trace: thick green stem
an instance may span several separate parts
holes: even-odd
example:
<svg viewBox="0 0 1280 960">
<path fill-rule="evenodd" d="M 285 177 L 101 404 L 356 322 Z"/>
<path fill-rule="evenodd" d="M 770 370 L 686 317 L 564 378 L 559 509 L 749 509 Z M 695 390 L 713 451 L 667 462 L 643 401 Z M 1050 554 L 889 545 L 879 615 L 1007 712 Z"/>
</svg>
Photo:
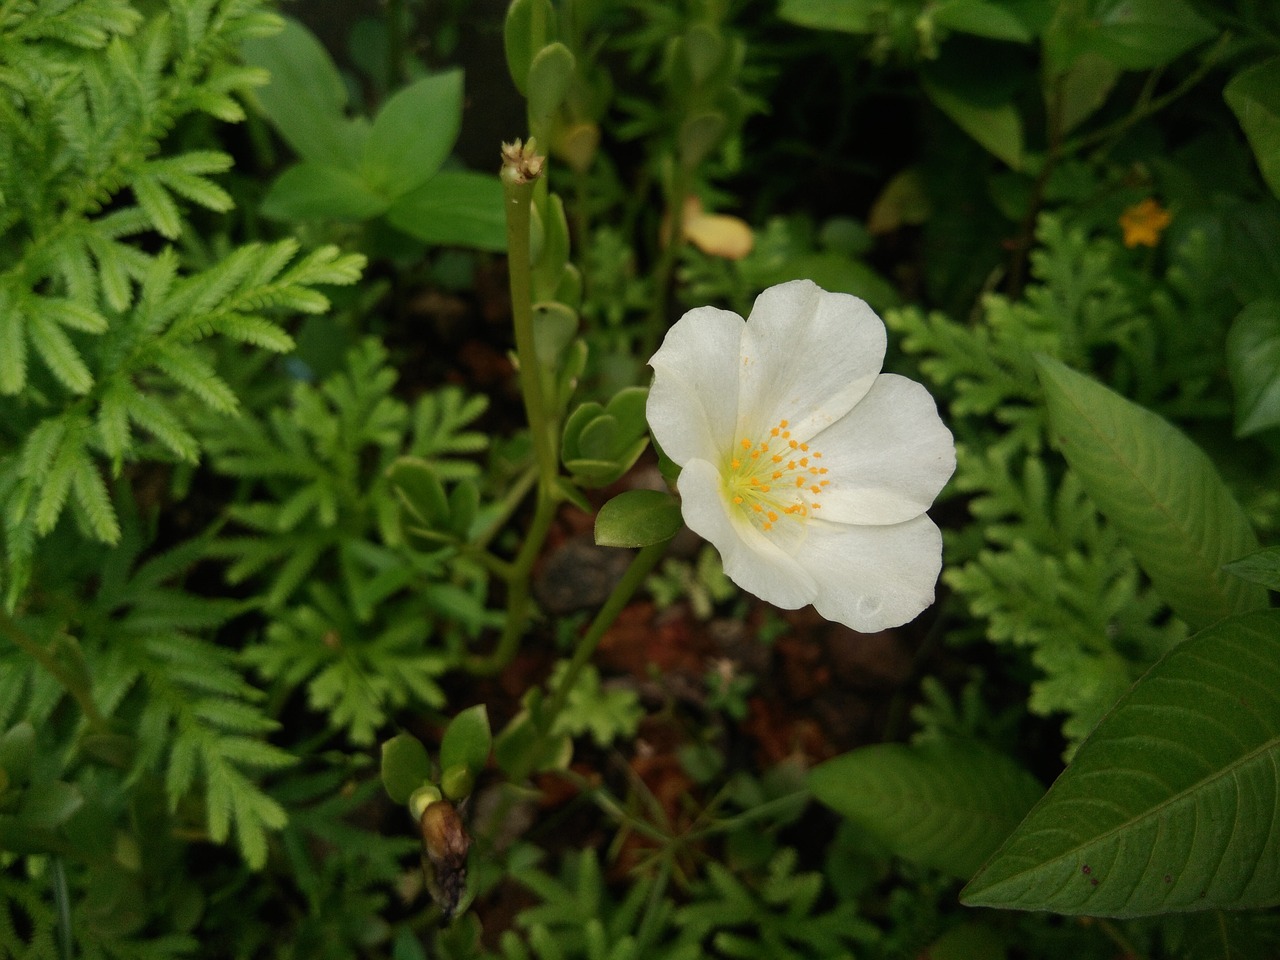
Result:
<svg viewBox="0 0 1280 960">
<path fill-rule="evenodd" d="M 507 607 L 503 633 L 491 654 L 471 658 L 467 669 L 476 674 L 498 673 L 514 656 L 529 619 L 530 583 L 533 566 L 544 544 L 556 511 L 559 470 L 555 417 L 547 405 L 543 389 L 543 371 L 537 355 L 533 324 L 530 237 L 531 204 L 534 189 L 542 169 L 542 159 L 534 153 L 532 140 L 526 148 L 518 143 L 504 147 L 504 164 L 501 173 L 506 209 L 509 281 L 521 392 L 534 448 L 537 486 L 534 516 L 521 547 L 509 570 Z"/>
<path fill-rule="evenodd" d="M 509 280 L 517 355 L 520 367 L 519 379 L 524 406 L 532 437 L 540 487 L 553 490 L 558 473 L 552 417 L 543 394 L 543 378 L 534 341 L 530 247 L 530 207 L 535 181 L 507 176 L 504 168 L 503 182 L 506 202 Z"/>
</svg>

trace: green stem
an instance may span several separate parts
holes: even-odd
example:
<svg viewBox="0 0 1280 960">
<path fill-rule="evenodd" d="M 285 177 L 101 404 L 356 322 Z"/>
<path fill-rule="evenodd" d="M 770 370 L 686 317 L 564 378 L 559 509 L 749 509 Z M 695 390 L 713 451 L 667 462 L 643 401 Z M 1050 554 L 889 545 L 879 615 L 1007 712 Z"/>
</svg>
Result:
<svg viewBox="0 0 1280 960">
<path fill-rule="evenodd" d="M 556 720 L 563 709 L 580 673 L 593 654 L 608 628 L 613 624 L 624 607 L 665 553 L 670 540 L 665 540 L 640 549 L 633 558 L 627 570 L 578 642 L 577 648 L 565 672 L 546 707 L 540 713 L 539 722 L 544 738 L 553 729 Z"/>
<path fill-rule="evenodd" d="M 514 656 L 529 619 L 531 574 L 533 567 L 549 532 L 558 500 L 557 487 L 559 474 L 555 418 L 548 409 L 543 390 L 543 371 L 536 352 L 533 323 L 530 241 L 531 202 L 541 163 L 528 164 L 529 157 L 522 155 L 505 161 L 501 174 L 506 208 L 509 280 L 521 392 L 535 453 L 537 491 L 534 515 L 520 549 L 509 570 L 507 608 L 503 632 L 494 650 L 489 655 L 472 657 L 467 668 L 475 674 L 493 674 L 504 668 Z"/>
<path fill-rule="evenodd" d="M 108 728 L 108 723 L 93 700 L 91 691 L 59 663 L 53 653 L 28 635 L 8 613 L 0 607 L 0 633 L 33 659 L 59 682 L 79 706 L 94 732 L 105 732 Z"/>
<path fill-rule="evenodd" d="M 515 481 L 510 484 L 501 500 L 496 506 L 496 512 L 493 520 L 476 538 L 473 545 L 478 548 L 487 548 L 492 541 L 505 527 L 518 506 L 524 499 L 537 481 L 538 473 L 536 466 L 531 466 L 521 472 Z"/>
<path fill-rule="evenodd" d="M 553 489 L 558 475 L 553 424 L 543 393 L 543 376 L 536 352 L 533 323 L 530 242 L 530 207 L 535 181 L 516 182 L 503 175 L 507 215 L 508 269 L 517 355 L 520 368 L 519 379 L 524 406 L 532 437 L 540 488 Z"/>
</svg>

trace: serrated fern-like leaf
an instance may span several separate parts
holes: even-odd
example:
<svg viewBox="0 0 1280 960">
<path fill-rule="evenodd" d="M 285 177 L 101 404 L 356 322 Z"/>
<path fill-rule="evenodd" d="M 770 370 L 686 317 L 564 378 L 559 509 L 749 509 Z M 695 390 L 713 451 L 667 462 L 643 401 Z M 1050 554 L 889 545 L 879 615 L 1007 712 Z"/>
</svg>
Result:
<svg viewBox="0 0 1280 960">
<path fill-rule="evenodd" d="M 212 409 L 221 413 L 235 412 L 239 404 L 238 398 L 230 386 L 218 376 L 211 365 L 189 348 L 176 345 L 167 345 L 155 353 L 154 365 L 176 384 L 196 397 Z"/>
<path fill-rule="evenodd" d="M 27 363 L 26 338 L 22 323 L 23 317 L 13 297 L 0 286 L 0 342 L 6 346 L 0 352 L 0 395 L 14 395 L 20 393 L 26 385 Z"/>
<path fill-rule="evenodd" d="M 114 544 L 119 541 L 121 532 L 115 509 L 98 468 L 86 457 L 79 462 L 73 478 L 73 487 L 77 502 L 83 510 L 93 534 L 101 543 Z"/>
<path fill-rule="evenodd" d="M 26 326 L 31 345 L 36 355 L 49 370 L 69 391 L 79 394 L 87 393 L 93 385 L 93 378 L 78 351 L 56 321 L 46 315 L 37 312 L 26 315 Z"/>
</svg>

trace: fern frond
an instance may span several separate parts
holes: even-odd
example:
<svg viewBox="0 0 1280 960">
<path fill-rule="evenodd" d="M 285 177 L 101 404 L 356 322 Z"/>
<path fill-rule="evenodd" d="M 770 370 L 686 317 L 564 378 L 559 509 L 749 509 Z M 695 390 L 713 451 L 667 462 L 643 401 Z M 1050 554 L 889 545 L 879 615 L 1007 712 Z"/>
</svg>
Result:
<svg viewBox="0 0 1280 960">
<path fill-rule="evenodd" d="M 23 326 L 23 317 L 14 298 L 10 296 L 4 287 L 0 287 L 0 343 L 4 343 L 4 349 L 0 351 L 0 395 L 15 395 L 21 392 L 26 385 L 27 363 L 26 338 Z"/>
<path fill-rule="evenodd" d="M 198 460 L 200 446 L 198 442 L 166 404 L 153 397 L 138 391 L 133 391 L 126 401 L 130 419 L 141 429 L 150 433 L 181 460 L 193 463 Z"/>
<path fill-rule="evenodd" d="M 279 353 L 286 353 L 292 351 L 296 344 L 292 337 L 275 323 L 260 317 L 242 315 L 235 313 L 226 313 L 219 317 L 217 325 L 217 333 L 229 339 Z"/>
<path fill-rule="evenodd" d="M 94 380 L 78 351 L 56 321 L 46 314 L 37 312 L 26 315 L 26 326 L 31 345 L 46 368 L 72 393 L 81 394 L 87 393 L 93 386 Z"/>
<path fill-rule="evenodd" d="M 192 394 L 212 409 L 220 413 L 233 413 L 239 406 L 238 398 L 230 386 L 215 373 L 213 367 L 189 348 L 166 343 L 157 353 L 154 362 L 155 366 L 172 380 L 176 385 Z"/>
<path fill-rule="evenodd" d="M 78 419 L 74 424 L 69 424 L 56 454 L 44 475 L 36 493 L 36 502 L 34 518 L 37 532 L 43 535 L 53 529 L 62 513 L 75 476 L 88 461 L 84 431 Z"/>
<path fill-rule="evenodd" d="M 121 534 L 119 522 L 109 494 L 97 466 L 86 457 L 77 465 L 73 478 L 73 486 L 76 499 L 87 519 L 93 536 L 101 542 L 112 545 L 119 541 Z"/>
<path fill-rule="evenodd" d="M 170 240 L 175 239 L 181 234 L 182 225 L 180 212 L 165 186 L 157 177 L 140 172 L 131 178 L 130 186 L 140 207 L 145 213 L 151 224 L 161 235 Z"/>
</svg>

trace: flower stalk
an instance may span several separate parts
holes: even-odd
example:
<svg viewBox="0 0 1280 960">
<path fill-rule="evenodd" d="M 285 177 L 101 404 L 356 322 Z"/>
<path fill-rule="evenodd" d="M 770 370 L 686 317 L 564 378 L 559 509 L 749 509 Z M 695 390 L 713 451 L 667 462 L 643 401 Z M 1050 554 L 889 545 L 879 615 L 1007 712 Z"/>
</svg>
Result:
<svg viewBox="0 0 1280 960">
<path fill-rule="evenodd" d="M 535 512 L 520 549 L 507 570 L 508 597 L 503 631 L 492 653 L 471 658 L 467 668 L 474 674 L 496 674 L 513 659 L 529 618 L 531 577 L 534 564 L 549 532 L 557 504 L 558 456 L 555 417 L 548 407 L 534 335 L 530 236 L 531 206 L 534 189 L 543 171 L 545 159 L 537 153 L 535 139 L 503 145 L 500 178 L 503 186 L 507 229 L 509 282 L 521 395 L 533 443 L 536 471 Z"/>
</svg>

